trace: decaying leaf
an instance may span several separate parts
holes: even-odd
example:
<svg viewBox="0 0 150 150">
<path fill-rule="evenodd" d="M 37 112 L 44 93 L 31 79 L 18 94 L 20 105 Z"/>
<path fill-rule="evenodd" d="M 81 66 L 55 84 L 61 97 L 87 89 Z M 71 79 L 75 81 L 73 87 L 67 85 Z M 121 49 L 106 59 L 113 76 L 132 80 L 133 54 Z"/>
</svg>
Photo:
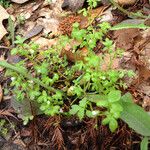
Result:
<svg viewBox="0 0 150 150">
<path fill-rule="evenodd" d="M 116 2 L 120 4 L 121 5 L 131 5 L 135 3 L 137 1 L 135 0 L 113 0 Z"/>
<path fill-rule="evenodd" d="M 34 27 L 28 32 L 26 34 L 24 37 L 26 39 L 28 39 L 37 35 L 43 30 L 43 26 L 39 25 L 38 25 Z"/>
<path fill-rule="evenodd" d="M 133 49 L 134 43 L 135 42 L 134 39 L 139 36 L 140 36 L 140 30 L 138 29 L 120 29 L 122 30 L 118 30 L 114 32 L 114 36 L 116 40 L 115 39 L 116 43 L 116 46 L 123 49 L 128 50 Z"/>
<path fill-rule="evenodd" d="M 8 19 L 9 17 L 9 15 L 5 9 L 0 5 L 0 41 L 7 32 L 3 25 L 3 23 L 2 23 L 4 19 Z"/>
<path fill-rule="evenodd" d="M 30 0 L 10 0 L 13 2 L 18 4 L 22 4 Z"/>
<path fill-rule="evenodd" d="M 21 118 L 22 119 L 27 116 L 31 116 L 36 114 L 40 114 L 42 112 L 38 111 L 37 111 L 38 109 L 37 108 L 39 107 L 37 103 L 35 102 L 31 102 L 30 100 L 26 99 L 24 99 L 24 100 L 20 102 L 15 99 L 15 97 L 12 97 L 11 102 L 11 106 L 15 111 L 16 112 L 18 113 L 18 118 Z M 35 114 L 32 113 L 34 112 Z"/>
<path fill-rule="evenodd" d="M 57 40 L 58 39 L 47 39 L 43 37 L 34 37 L 36 38 L 32 38 L 32 41 L 37 44 L 38 44 L 40 49 L 46 49 L 51 47 L 56 44 Z"/>
</svg>

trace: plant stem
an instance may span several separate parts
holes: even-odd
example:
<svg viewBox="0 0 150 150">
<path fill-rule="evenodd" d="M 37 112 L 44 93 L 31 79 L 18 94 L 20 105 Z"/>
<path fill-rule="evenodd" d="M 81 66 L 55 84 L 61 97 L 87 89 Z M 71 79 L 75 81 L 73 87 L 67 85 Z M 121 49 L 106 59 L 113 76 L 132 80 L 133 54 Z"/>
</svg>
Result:
<svg viewBox="0 0 150 150">
<path fill-rule="evenodd" d="M 6 68 L 14 71 L 22 75 L 26 78 L 33 81 L 34 82 L 44 88 L 50 91 L 51 92 L 55 92 L 58 90 L 54 89 L 56 88 L 48 87 L 42 82 L 38 79 L 37 78 L 33 78 L 32 75 L 31 76 L 28 72 L 27 74 L 27 70 L 25 68 L 21 68 L 20 66 L 20 69 L 17 65 L 17 67 L 13 65 L 8 63 L 5 61 L 0 61 L 0 65 L 1 67 L 5 67 Z"/>
</svg>

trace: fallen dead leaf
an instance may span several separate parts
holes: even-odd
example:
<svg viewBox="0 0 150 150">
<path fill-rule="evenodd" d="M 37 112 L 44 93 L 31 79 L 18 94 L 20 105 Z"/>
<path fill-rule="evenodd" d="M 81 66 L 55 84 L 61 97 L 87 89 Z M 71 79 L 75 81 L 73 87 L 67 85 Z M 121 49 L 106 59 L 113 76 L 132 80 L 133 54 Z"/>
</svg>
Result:
<svg viewBox="0 0 150 150">
<path fill-rule="evenodd" d="M 34 27 L 29 31 L 25 34 L 24 38 L 27 39 L 31 38 L 37 35 L 41 32 L 42 32 L 43 28 L 43 26 L 39 25 L 38 25 Z"/>
<path fill-rule="evenodd" d="M 2 101 L 3 95 L 3 91 L 1 85 L 0 86 L 0 103 Z"/>
<path fill-rule="evenodd" d="M 43 31 L 46 36 L 48 34 L 51 33 L 51 35 L 57 35 L 58 32 L 59 22 L 58 20 L 53 18 L 51 19 L 44 18 L 40 18 L 37 20 L 37 24 L 43 26 L 44 28 L 44 29 Z"/>
<path fill-rule="evenodd" d="M 55 39 L 47 39 L 43 37 L 34 37 L 36 38 L 32 38 L 32 41 L 37 44 L 38 44 L 40 49 L 46 49 L 51 47 L 56 44 L 57 40 Z"/>
<path fill-rule="evenodd" d="M 115 2 L 121 5 L 131 5 L 135 3 L 137 1 L 135 0 L 114 0 Z"/>
<path fill-rule="evenodd" d="M 96 20 L 97 22 L 98 18 L 104 18 L 102 16 L 103 14 L 105 18 L 105 12 L 104 14 L 105 10 L 109 7 L 107 6 L 102 6 L 100 7 L 99 7 L 95 9 L 90 10 L 89 12 L 91 16 L 89 17 L 93 19 L 92 20 L 91 19 L 89 23 L 89 18 L 88 17 L 84 17 L 81 13 L 80 17 L 81 19 L 80 26 L 81 28 L 85 28 L 95 21 Z M 104 21 L 106 21 L 105 19 Z"/>
<path fill-rule="evenodd" d="M 30 0 L 10 0 L 13 2 L 18 4 L 22 4 Z"/>
<path fill-rule="evenodd" d="M 84 47 L 81 49 L 73 53 L 70 47 L 70 45 L 69 45 L 65 47 L 66 48 L 62 50 L 61 55 L 62 56 L 66 55 L 67 59 L 71 62 L 75 62 L 81 60 L 83 61 L 86 56 L 88 55 L 88 51 L 86 47 Z"/>
<path fill-rule="evenodd" d="M 0 5 L 0 41 L 7 32 L 2 23 L 3 21 L 4 20 L 9 18 L 9 15 L 5 9 Z"/>
<path fill-rule="evenodd" d="M 138 37 L 139 35 L 140 37 L 140 30 L 138 29 L 134 29 L 130 28 L 132 29 L 123 29 L 115 31 L 114 32 L 114 37 L 116 42 L 116 46 L 123 49 L 128 50 L 134 49 L 133 48 L 135 44 L 133 43 L 135 42 L 134 39 Z"/>
<path fill-rule="evenodd" d="M 109 66 L 111 59 L 111 58 L 110 54 L 105 54 L 104 60 L 102 65 L 101 66 L 102 70 L 107 70 Z M 112 69 L 119 69 L 119 60 L 121 59 L 117 58 L 113 60 L 112 63 Z"/>
</svg>

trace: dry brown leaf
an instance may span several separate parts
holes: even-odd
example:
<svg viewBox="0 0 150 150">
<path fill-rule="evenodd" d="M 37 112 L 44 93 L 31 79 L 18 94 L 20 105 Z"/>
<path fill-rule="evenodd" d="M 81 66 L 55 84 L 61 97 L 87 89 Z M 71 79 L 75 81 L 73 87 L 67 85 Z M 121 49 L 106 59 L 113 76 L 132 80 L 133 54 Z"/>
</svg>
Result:
<svg viewBox="0 0 150 150">
<path fill-rule="evenodd" d="M 49 48 L 56 44 L 57 40 L 58 39 L 47 39 L 43 37 L 34 37 L 36 38 L 32 38 L 32 41 L 37 44 L 39 45 L 40 49 L 44 49 Z"/>
<path fill-rule="evenodd" d="M 104 58 L 104 60 L 102 66 L 101 65 L 102 70 L 107 70 L 109 67 L 109 63 L 110 65 L 111 58 L 110 54 L 106 54 Z M 113 60 L 112 63 L 112 69 L 119 69 L 119 60 L 121 59 L 117 58 Z"/>
<path fill-rule="evenodd" d="M 7 32 L 3 25 L 3 23 L 2 23 L 4 19 L 8 19 L 9 17 L 9 15 L 5 9 L 0 5 L 0 41 Z"/>
<path fill-rule="evenodd" d="M 86 28 L 84 27 L 90 26 L 88 25 L 92 22 L 94 22 L 95 18 L 102 16 L 104 12 L 108 7 L 102 6 L 100 7 L 99 7 L 95 9 L 90 10 L 89 12 L 91 16 L 89 17 L 93 19 L 89 22 L 89 18 L 87 17 L 83 17 L 85 16 L 80 15 L 81 19 L 81 23 L 80 24 L 81 28 Z"/>
<path fill-rule="evenodd" d="M 2 101 L 3 95 L 3 91 L 1 85 L 0 86 L 0 103 Z"/>
<path fill-rule="evenodd" d="M 57 35 L 58 31 L 59 24 L 59 20 L 57 19 L 52 18 L 50 19 L 44 18 L 40 18 L 37 20 L 37 24 L 43 26 L 44 28 L 44 30 L 43 31 L 46 36 L 47 34 L 51 33 L 51 35 Z"/>
<path fill-rule="evenodd" d="M 137 1 L 135 0 L 113 0 L 116 2 L 121 5 L 131 5 L 135 3 Z"/>
<path fill-rule="evenodd" d="M 134 45 L 134 41 L 135 43 L 134 39 L 138 37 L 141 34 L 139 29 L 120 29 L 122 30 L 118 30 L 114 32 L 115 42 L 116 40 L 116 46 L 123 49 L 128 50 L 133 49 Z"/>
</svg>

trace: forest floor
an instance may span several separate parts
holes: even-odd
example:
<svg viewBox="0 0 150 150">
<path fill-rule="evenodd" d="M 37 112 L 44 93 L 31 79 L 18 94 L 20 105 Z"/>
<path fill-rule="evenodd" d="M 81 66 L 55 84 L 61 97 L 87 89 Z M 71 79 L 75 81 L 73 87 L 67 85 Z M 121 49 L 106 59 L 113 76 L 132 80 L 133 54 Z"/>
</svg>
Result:
<svg viewBox="0 0 150 150">
<path fill-rule="evenodd" d="M 24 110 L 25 104 L 14 104 L 14 97 L 12 96 L 11 89 L 9 86 L 10 80 L 4 76 L 5 70 L 4 68 L 0 67 L 0 119 L 1 117 L 0 126 L 0 150 L 55 150 L 59 149 L 72 150 L 123 150 L 140 149 L 141 136 L 136 133 L 131 129 L 123 121 L 119 120 L 119 127 L 115 133 L 110 132 L 107 126 L 100 125 L 101 119 L 92 119 L 86 118 L 82 121 L 80 121 L 75 117 L 70 118 L 59 116 L 50 117 L 43 115 L 38 115 L 26 125 L 24 125 L 21 116 Z M 83 29 L 89 26 L 88 17 L 84 17 L 84 16 L 75 12 L 81 4 L 71 6 L 64 10 L 62 8 L 63 0 L 52 0 L 52 2 L 41 0 L 31 1 L 33 0 L 29 0 L 23 4 L 11 3 L 8 8 L 5 3 L 2 9 L 0 5 L 0 61 L 5 60 L 11 63 L 18 62 L 20 58 L 17 56 L 10 56 L 10 50 L 14 47 L 13 38 L 18 35 L 22 37 L 26 38 L 27 42 L 32 41 L 40 46 L 40 49 L 44 50 L 55 45 L 60 35 L 70 35 L 72 30 L 73 23 L 78 22 Z M 135 103 L 141 106 L 148 112 L 150 112 L 150 33 L 150 29 L 129 28 L 110 31 L 107 36 L 112 39 L 116 46 L 124 50 L 122 58 L 114 60 L 113 65 L 114 69 L 119 68 L 129 69 L 135 72 L 136 77 L 129 79 L 124 79 L 128 87 L 126 90 L 121 90 L 124 92 L 129 92 L 132 94 Z M 127 13 L 123 12 L 112 4 L 103 2 L 90 12 L 92 20 L 91 24 L 94 26 L 97 24 L 105 21 L 110 23 L 113 26 L 119 23 L 123 23 L 137 25 L 143 23 L 148 26 L 150 26 L 150 18 L 148 18 L 150 11 L 150 0 L 140 0 L 130 5 L 122 6 Z M 103 46 L 100 42 L 96 44 L 98 45 L 94 48 L 94 52 L 99 55 Z M 68 61 L 74 62 L 75 61 L 72 53 L 65 52 L 68 58 Z M 13 24 L 8 22 L 8 17 L 11 16 Z M 130 16 L 131 12 L 138 14 L 140 15 Z M 83 8 L 87 8 L 87 4 L 84 2 Z M 96 121 L 99 125 L 96 129 L 95 127 Z M 19 108 L 20 113 L 18 116 L 16 112 L 17 112 Z M 108 61 L 106 57 L 106 63 Z"/>
</svg>

